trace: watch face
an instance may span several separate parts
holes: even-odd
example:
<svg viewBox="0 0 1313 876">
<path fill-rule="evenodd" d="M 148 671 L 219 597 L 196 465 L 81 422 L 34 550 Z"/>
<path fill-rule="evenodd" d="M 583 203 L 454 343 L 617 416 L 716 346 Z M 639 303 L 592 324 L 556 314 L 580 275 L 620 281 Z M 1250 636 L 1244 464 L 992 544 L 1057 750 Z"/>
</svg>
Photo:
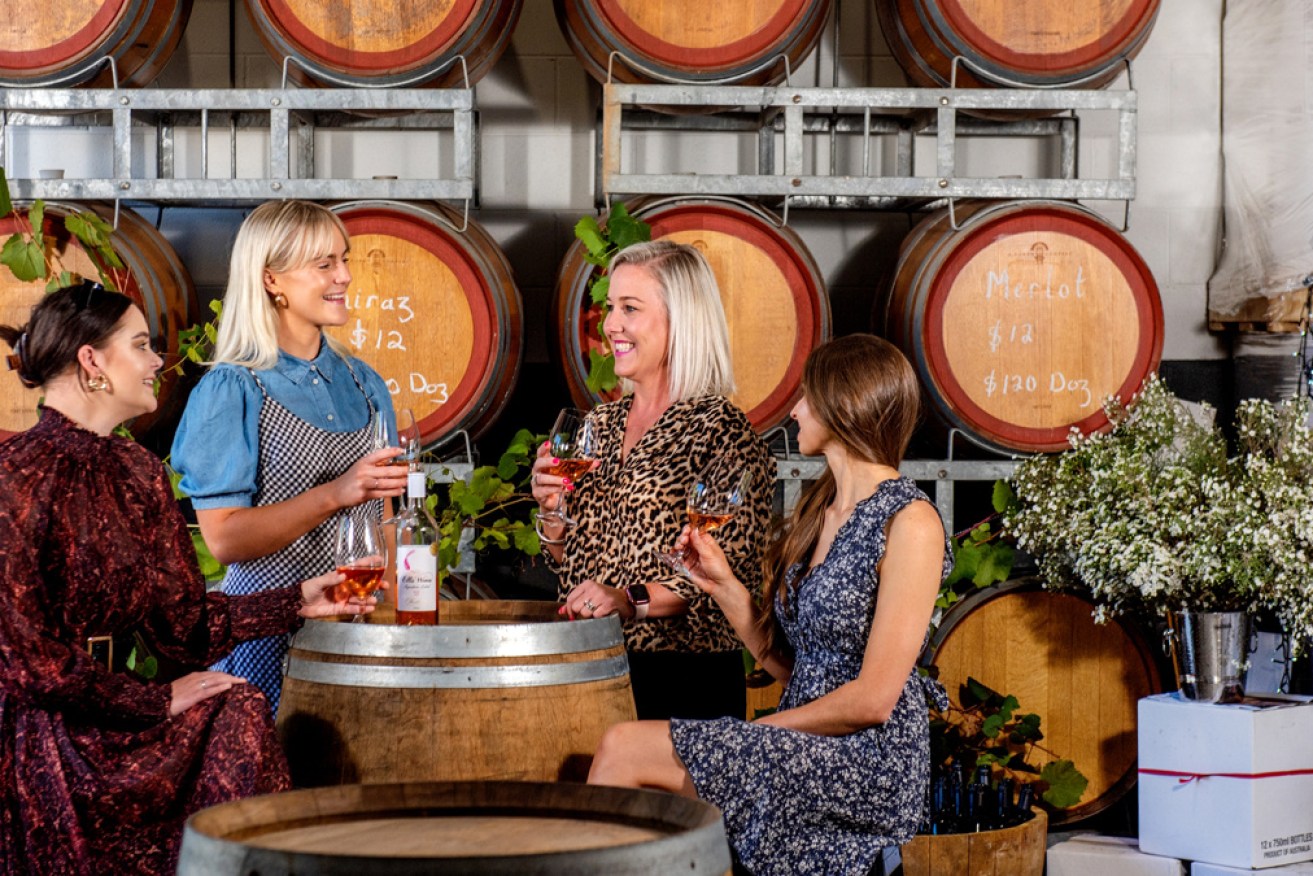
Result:
<svg viewBox="0 0 1313 876">
<path fill-rule="evenodd" d="M 633 604 L 644 604 L 649 603 L 650 599 L 647 587 L 643 584 L 634 584 L 627 588 L 628 597 Z"/>
</svg>

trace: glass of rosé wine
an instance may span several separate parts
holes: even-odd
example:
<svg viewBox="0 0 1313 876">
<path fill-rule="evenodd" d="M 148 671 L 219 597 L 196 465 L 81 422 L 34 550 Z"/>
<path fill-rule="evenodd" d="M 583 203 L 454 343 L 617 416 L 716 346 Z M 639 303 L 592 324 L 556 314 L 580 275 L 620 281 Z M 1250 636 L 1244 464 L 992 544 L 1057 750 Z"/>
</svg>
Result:
<svg viewBox="0 0 1313 876">
<path fill-rule="evenodd" d="M 690 526 L 703 533 L 710 532 L 729 523 L 741 507 L 752 479 L 751 472 L 741 468 L 741 462 L 724 454 L 715 457 L 705 466 L 690 485 L 687 494 L 687 512 Z M 690 547 L 680 551 L 657 551 L 658 558 L 676 573 L 687 576 Z"/>
<path fill-rule="evenodd" d="M 345 590 L 346 595 L 364 598 L 378 590 L 386 567 L 387 549 L 380 526 L 377 522 L 356 517 L 349 514 L 342 517 L 337 526 L 334 553 L 334 563 L 336 571 L 346 576 L 346 580 L 339 586 Z M 361 621 L 364 615 L 356 615 L 352 621 Z"/>
<path fill-rule="evenodd" d="M 593 424 L 582 410 L 566 408 L 559 413 L 549 437 L 550 454 L 560 461 L 546 470 L 547 474 L 567 478 L 575 483 L 590 471 L 595 461 L 596 439 Z M 567 515 L 567 491 L 562 488 L 556 509 L 539 515 L 539 520 L 558 521 L 572 527 L 576 522 Z"/>
</svg>

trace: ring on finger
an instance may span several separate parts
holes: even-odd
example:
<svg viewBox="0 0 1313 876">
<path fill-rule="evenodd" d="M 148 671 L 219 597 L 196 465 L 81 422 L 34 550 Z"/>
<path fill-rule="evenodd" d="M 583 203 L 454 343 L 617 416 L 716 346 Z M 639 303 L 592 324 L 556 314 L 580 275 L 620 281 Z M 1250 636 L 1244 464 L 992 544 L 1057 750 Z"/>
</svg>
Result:
<svg viewBox="0 0 1313 876">
<path fill-rule="evenodd" d="M 583 604 L 589 611 L 594 611 L 598 606 L 590 600 L 585 600 Z"/>
<path fill-rule="evenodd" d="M 199 686 L 203 689 L 207 687 L 208 687 L 208 682 L 206 681 L 202 681 Z"/>
</svg>

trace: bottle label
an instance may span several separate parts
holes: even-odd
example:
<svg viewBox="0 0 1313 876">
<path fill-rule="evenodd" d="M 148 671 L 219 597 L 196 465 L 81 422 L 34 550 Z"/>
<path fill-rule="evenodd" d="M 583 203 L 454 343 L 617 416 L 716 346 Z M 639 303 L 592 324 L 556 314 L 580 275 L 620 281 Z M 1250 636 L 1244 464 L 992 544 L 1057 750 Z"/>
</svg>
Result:
<svg viewBox="0 0 1313 876">
<path fill-rule="evenodd" d="M 413 471 L 408 473 L 407 478 L 407 493 L 408 499 L 424 499 L 426 494 L 427 484 L 427 475 L 422 471 Z"/>
<path fill-rule="evenodd" d="M 424 612 L 436 610 L 438 589 L 437 576 L 437 559 L 430 546 L 397 546 L 397 610 L 404 612 Z"/>
</svg>

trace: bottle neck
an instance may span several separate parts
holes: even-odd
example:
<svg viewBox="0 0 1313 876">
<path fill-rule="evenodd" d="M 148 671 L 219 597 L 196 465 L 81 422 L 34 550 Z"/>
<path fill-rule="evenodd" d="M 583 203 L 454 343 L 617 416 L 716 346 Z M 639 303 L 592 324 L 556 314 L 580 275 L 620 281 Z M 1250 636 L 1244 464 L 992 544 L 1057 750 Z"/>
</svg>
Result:
<svg viewBox="0 0 1313 876">
<path fill-rule="evenodd" d="M 408 473 L 407 482 L 407 506 L 413 509 L 421 506 L 426 496 L 426 474 L 422 471 L 413 471 Z"/>
</svg>

